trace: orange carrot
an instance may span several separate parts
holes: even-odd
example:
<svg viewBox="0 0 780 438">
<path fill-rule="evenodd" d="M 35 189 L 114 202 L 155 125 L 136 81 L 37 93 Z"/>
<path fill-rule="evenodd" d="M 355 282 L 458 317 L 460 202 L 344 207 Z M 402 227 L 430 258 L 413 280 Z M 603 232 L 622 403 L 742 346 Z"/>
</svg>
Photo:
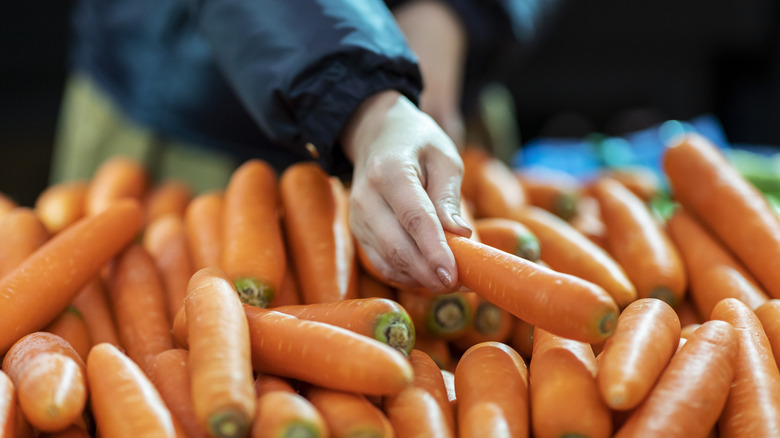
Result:
<svg viewBox="0 0 780 438">
<path fill-rule="evenodd" d="M 98 168 L 89 183 L 85 199 L 85 214 L 93 215 L 103 211 L 113 202 L 120 199 L 131 198 L 140 203 L 147 189 L 149 177 L 145 168 L 136 160 L 120 156 L 110 158 L 102 163 Z"/>
<path fill-rule="evenodd" d="M 186 434 L 190 438 L 207 438 L 211 436 L 205 427 L 200 424 L 195 414 L 190 381 L 189 355 L 188 351 L 181 349 L 171 349 L 162 352 L 153 357 L 146 369 L 146 374 L 155 387 L 174 418 L 176 418 Z"/>
<path fill-rule="evenodd" d="M 69 343 L 78 354 L 84 362 L 85 361 L 89 350 L 92 344 L 88 328 L 82 315 L 76 307 L 69 305 L 65 310 L 48 325 L 42 330 L 59 336 Z"/>
<path fill-rule="evenodd" d="M 348 215 L 348 196 L 342 183 L 337 178 L 328 176 L 316 163 L 306 162 L 289 166 L 280 177 L 280 195 L 284 210 L 284 227 L 286 240 L 297 274 L 304 304 L 333 301 L 357 297 L 357 262 L 353 238 L 349 230 Z"/>
<path fill-rule="evenodd" d="M 768 299 L 767 295 L 762 291 L 753 277 L 731 253 L 695 218 L 682 208 L 678 208 L 667 221 L 667 226 L 684 260 L 688 273 L 691 297 L 700 315 L 710 315 L 714 307 L 721 299 L 731 297 L 738 298 L 754 310 Z"/>
<path fill-rule="evenodd" d="M 415 329 L 409 314 L 399 303 L 391 300 L 379 298 L 359 298 L 341 301 L 312 304 L 295 305 L 275 307 L 273 310 L 291 315 L 301 319 L 317 321 L 332 324 L 375 339 L 391 346 L 407 354 L 411 352 L 415 339 Z"/>
<path fill-rule="evenodd" d="M 395 299 L 395 290 L 389 285 L 381 281 L 375 277 L 369 274 L 362 269 L 359 269 L 358 276 L 357 293 L 360 298 L 367 298 L 372 297 L 390 299 Z"/>
<path fill-rule="evenodd" d="M 15 427 L 17 412 L 17 399 L 16 390 L 12 381 L 8 375 L 4 372 L 0 370 L 0 436 L 9 438 L 15 436 Z"/>
<path fill-rule="evenodd" d="M 221 267 L 234 282 L 242 302 L 262 307 L 266 307 L 272 300 L 284 277 L 286 259 L 284 244 L 279 222 L 277 202 L 277 180 L 274 169 L 267 163 L 257 158 L 244 163 L 232 175 L 224 196 L 222 223 L 222 239 L 223 245 L 220 262 Z"/>
<path fill-rule="evenodd" d="M 564 171 L 560 171 L 549 168 L 535 167 L 513 171 L 524 188 L 528 198 L 528 203 L 544 209 L 567 221 L 577 213 L 577 204 L 582 192 L 582 188 L 579 180 L 571 174 Z"/>
<path fill-rule="evenodd" d="M 428 355 L 440 369 L 447 370 L 454 369 L 454 361 L 450 350 L 449 343 L 447 340 L 430 336 L 416 336 L 415 338 L 414 349 L 421 351 Z"/>
<path fill-rule="evenodd" d="M 177 437 L 172 415 L 156 389 L 136 363 L 111 344 L 102 342 L 91 349 L 87 361 L 87 373 L 90 392 L 90 404 L 100 436 L 116 438 L 134 438 L 144 436 L 167 437 Z"/>
<path fill-rule="evenodd" d="M 412 380 L 413 374 L 410 364 L 403 354 L 391 347 L 375 340 L 329 324 L 298 319 L 282 313 L 244 305 L 249 324 L 253 366 L 256 371 L 297 379 L 324 387 L 367 394 L 379 395 L 397 393 Z"/>
<path fill-rule="evenodd" d="M 286 264 L 284 276 L 279 290 L 274 296 L 268 307 L 270 308 L 287 305 L 296 305 L 301 304 L 301 296 L 297 276 L 292 265 L 288 258 Z"/>
<path fill-rule="evenodd" d="M 516 318 L 513 324 L 512 331 L 508 342 L 521 356 L 527 360 L 531 359 L 533 347 L 533 340 L 534 326 L 518 318 Z"/>
<path fill-rule="evenodd" d="M 456 292 L 440 294 L 433 294 L 403 288 L 398 290 L 398 302 L 408 313 L 413 323 L 415 331 L 423 335 L 445 339 L 453 339 L 464 333 L 470 323 L 474 308 L 471 308 L 464 292 Z"/>
<path fill-rule="evenodd" d="M 36 429 L 47 431 L 54 431 L 67 427 L 79 418 L 85 406 L 87 395 L 84 363 L 76 351 L 62 338 L 51 333 L 35 332 L 20 339 L 9 349 L 3 360 L 2 368 L 12 381 L 17 391 L 19 404 L 25 416 Z"/>
<path fill-rule="evenodd" d="M 11 197 L 4 193 L 0 192 L 0 219 L 7 213 L 18 206 L 18 204 Z"/>
<path fill-rule="evenodd" d="M 76 425 L 72 425 L 65 429 L 53 432 L 47 433 L 42 433 L 38 435 L 38 438 L 90 438 L 89 433 L 85 429 L 81 427 Z"/>
<path fill-rule="evenodd" d="M 692 303 L 691 294 L 687 294 L 686 297 L 675 309 L 676 312 L 680 321 L 681 327 L 689 324 L 700 324 L 705 321 L 701 316 L 696 308 Z"/>
<path fill-rule="evenodd" d="M 533 355 L 530 364 L 530 389 L 533 436 L 540 438 L 566 436 L 609 437 L 611 433 L 611 413 L 601 398 L 596 381 L 597 365 L 593 352 L 588 344 L 559 337 L 539 328 L 535 330 Z"/>
<path fill-rule="evenodd" d="M 511 212 L 526 206 L 527 200 L 524 188 L 509 167 L 485 150 L 474 147 L 466 147 L 461 153 L 464 164 L 463 185 L 462 183 L 463 196 L 474 204 L 474 214 L 475 218 L 492 217 L 511 217 Z"/>
<path fill-rule="evenodd" d="M 598 377 L 598 387 L 604 400 L 609 407 L 616 410 L 629 410 L 637 406 L 649 392 L 677 348 L 681 329 L 679 320 L 674 310 L 662 300 L 648 298 L 642 298 L 628 305 L 618 318 L 617 327 L 612 337 L 607 340 L 600 357 Z"/>
<path fill-rule="evenodd" d="M 110 299 L 117 324 L 119 337 L 127 355 L 131 358 L 143 369 L 156 354 L 174 347 L 166 311 L 163 285 L 153 260 L 146 250 L 139 244 L 133 243 L 118 256 L 113 269 L 109 294 Z"/>
<path fill-rule="evenodd" d="M 158 218 L 169 214 L 173 214 L 179 218 L 183 218 L 186 209 L 193 196 L 192 189 L 187 182 L 176 180 L 166 180 L 150 189 L 144 200 L 146 215 L 146 223 L 150 223 Z"/>
<path fill-rule="evenodd" d="M 574 276 L 560 273 L 480 243 L 448 233 L 447 238 L 458 267 L 458 276 L 462 284 L 505 310 L 535 326 L 569 338 L 596 343 L 606 339 L 614 329 L 618 312 L 617 305 L 604 289 L 594 284 Z"/>
<path fill-rule="evenodd" d="M 306 398 L 295 392 L 285 380 L 276 376 L 260 375 L 255 382 L 258 396 L 255 420 L 252 426 L 251 438 L 268 438 L 289 436 L 322 437 L 328 437 L 328 431 L 324 420 L 319 412 Z"/>
<path fill-rule="evenodd" d="M 780 363 L 780 299 L 771 299 L 758 307 L 754 311 L 761 323 L 764 331 L 770 343 L 774 358 L 776 363 Z"/>
<path fill-rule="evenodd" d="M 534 262 L 539 260 L 540 254 L 540 246 L 538 240 L 528 228 L 516 220 L 505 218 L 483 218 L 475 221 L 474 226 L 478 234 L 481 242 L 493 247 L 518 256 Z"/>
<path fill-rule="evenodd" d="M 45 326 L 62 311 L 85 284 L 97 275 L 100 268 L 134 237 L 141 225 L 141 210 L 136 201 L 118 202 L 100 214 L 85 218 L 52 238 L 13 271 L 0 279 L 0 353 L 5 352 L 10 345 L 22 336 Z"/>
<path fill-rule="evenodd" d="M 576 213 L 568 222 L 572 227 L 598 246 L 602 248 L 606 248 L 606 227 L 602 219 L 600 206 L 597 200 L 591 195 L 585 195 L 580 198 Z"/>
<path fill-rule="evenodd" d="M 364 395 L 318 387 L 310 387 L 304 395 L 321 414 L 333 438 L 344 437 L 356 437 L 360 436 L 382 438 L 390 438 L 394 436 L 393 427 L 384 413 L 370 402 Z"/>
<path fill-rule="evenodd" d="M 455 386 L 457 397 L 457 407 L 458 429 L 463 430 L 473 429 L 463 422 L 468 418 L 475 418 L 469 412 L 477 403 L 488 402 L 494 403 L 500 408 L 502 416 L 506 419 L 512 437 L 525 437 L 529 435 L 529 406 L 528 371 L 524 362 L 517 352 L 504 344 L 496 342 L 485 342 L 473 346 L 462 355 L 455 370 Z"/>
<path fill-rule="evenodd" d="M 477 402 L 465 413 L 463 418 L 460 422 L 460 428 L 458 436 L 465 438 L 475 437 L 510 437 L 512 436 L 508 420 L 498 404 L 491 402 Z"/>
<path fill-rule="evenodd" d="M 186 313 L 183 306 L 177 313 L 173 322 L 171 332 L 175 344 L 178 348 L 187 349 L 188 347 L 188 339 L 187 322 Z"/>
<path fill-rule="evenodd" d="M 188 281 L 195 271 L 193 267 L 184 224 L 182 217 L 172 214 L 159 216 L 148 224 L 144 233 L 143 246 L 152 257 L 163 281 L 168 319 L 172 322 L 178 310 L 182 307 Z"/>
<path fill-rule="evenodd" d="M 102 342 L 109 342 L 116 346 L 120 345 L 114 319 L 106 294 L 104 286 L 100 278 L 96 276 L 83 287 L 76 295 L 73 299 L 71 305 L 77 309 L 82 316 L 87 327 L 92 346 Z"/>
<path fill-rule="evenodd" d="M 772 297 L 780 297 L 780 219 L 761 193 L 745 179 L 715 146 L 702 136 L 690 134 L 675 139 L 666 149 L 663 160 L 664 168 L 669 180 L 674 198 L 703 222 L 738 257 Z"/>
<path fill-rule="evenodd" d="M 703 323 L 688 340 L 684 348 L 674 355 L 649 395 L 616 433 L 615 438 L 662 436 L 671 438 L 705 436 L 711 431 L 724 407 L 734 376 L 734 370 L 739 350 L 736 331 L 727 322 L 714 320 Z"/>
<path fill-rule="evenodd" d="M 719 433 L 721 437 L 780 436 L 780 375 L 769 342 L 758 317 L 746 304 L 734 298 L 726 298 L 716 305 L 711 315 L 711 319 L 726 321 L 736 329 L 739 351 L 735 365 L 734 380 L 725 405 L 718 422 Z"/>
<path fill-rule="evenodd" d="M 184 224 L 193 263 L 193 269 L 197 270 L 207 267 L 219 267 L 222 244 L 222 229 L 223 193 L 218 191 L 212 191 L 197 196 L 189 203 L 185 211 Z"/>
<path fill-rule="evenodd" d="M 680 255 L 668 236 L 655 219 L 643 201 L 617 181 L 604 177 L 594 184 L 593 191 L 601 206 L 602 217 L 606 226 L 607 245 L 611 254 L 624 270 L 637 291 L 638 297 L 643 298 L 649 297 L 662 299 L 674 307 L 683 298 L 687 285 L 686 271 Z"/>
<path fill-rule="evenodd" d="M 644 202 L 649 202 L 662 192 L 660 178 L 653 170 L 647 167 L 639 166 L 627 166 L 625 167 L 614 168 L 604 171 L 604 175 L 617 181 L 623 185 Z"/>
<path fill-rule="evenodd" d="M 530 206 L 517 214 L 515 218 L 528 227 L 538 238 L 542 251 L 542 259 L 554 270 L 576 276 L 594 283 L 602 287 L 612 296 L 619 306 L 623 308 L 638 297 L 635 286 L 631 283 L 622 267 L 615 260 L 611 255 L 583 235 L 566 222 L 554 215 L 540 208 Z"/>
<path fill-rule="evenodd" d="M 503 342 L 507 341 L 511 333 L 514 321 L 516 317 L 507 311 L 486 300 L 485 298 L 475 293 L 472 292 L 464 294 L 469 302 L 469 307 L 473 309 L 473 315 L 469 324 L 463 334 L 453 340 L 453 344 L 463 351 L 478 343 L 488 341 L 494 341 Z"/>
<path fill-rule="evenodd" d="M 59 183 L 52 185 L 43 190 L 36 199 L 34 207 L 36 213 L 52 235 L 61 231 L 83 217 L 85 213 L 85 202 L 88 185 L 87 181 L 81 180 L 77 180 Z"/>
<path fill-rule="evenodd" d="M 212 435 L 219 438 L 241 437 L 248 433 L 255 415 L 256 401 L 250 354 L 249 328 L 242 305 L 229 277 L 217 268 L 204 268 L 193 275 L 188 285 L 184 306 L 187 317 L 187 325 L 192 395 L 196 415 L 202 424 L 206 426 Z"/>
<path fill-rule="evenodd" d="M 0 222 L 0 242 L 4 242 L 0 248 L 0 277 L 12 271 L 49 239 L 49 232 L 34 210 L 26 207 L 17 207 L 7 213 Z"/>
</svg>

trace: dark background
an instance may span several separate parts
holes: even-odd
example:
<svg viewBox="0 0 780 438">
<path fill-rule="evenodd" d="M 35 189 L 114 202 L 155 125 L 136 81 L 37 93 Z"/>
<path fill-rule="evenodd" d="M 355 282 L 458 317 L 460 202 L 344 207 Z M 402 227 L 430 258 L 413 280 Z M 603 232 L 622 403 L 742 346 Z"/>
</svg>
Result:
<svg viewBox="0 0 780 438">
<path fill-rule="evenodd" d="M 525 140 L 547 133 L 581 135 L 593 131 L 615 134 L 658 120 L 691 118 L 705 113 L 716 114 L 731 142 L 780 145 L 780 94 L 780 7 L 773 0 L 699 0 L 685 1 L 663 0 L 577 0 L 567 2 L 533 51 L 513 65 L 510 88 L 515 98 L 521 137 Z M 68 16 L 73 0 L 7 0 L 0 2 L 0 190 L 28 206 L 47 184 L 49 162 L 67 64 Z"/>
</svg>

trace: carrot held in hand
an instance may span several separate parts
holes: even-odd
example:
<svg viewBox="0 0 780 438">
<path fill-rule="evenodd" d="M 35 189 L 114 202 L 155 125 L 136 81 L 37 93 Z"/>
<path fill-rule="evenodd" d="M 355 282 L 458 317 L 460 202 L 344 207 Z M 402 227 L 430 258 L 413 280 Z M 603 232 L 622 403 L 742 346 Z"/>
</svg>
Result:
<svg viewBox="0 0 780 438">
<path fill-rule="evenodd" d="M 194 270 L 210 267 L 220 267 L 220 261 L 222 246 L 222 235 L 223 193 L 219 191 L 212 191 L 197 196 L 191 200 L 185 211 L 184 222 L 187 239 L 190 248 Z"/>
<path fill-rule="evenodd" d="M 205 268 L 195 273 L 190 280 L 184 306 L 187 317 L 187 324 L 192 394 L 196 415 L 213 436 L 220 438 L 243 437 L 249 430 L 255 414 L 256 405 L 250 348 L 249 328 L 241 302 L 229 278 L 217 268 Z"/>
<path fill-rule="evenodd" d="M 606 342 L 600 358 L 598 376 L 599 389 L 604 400 L 609 407 L 616 410 L 629 410 L 637 406 L 649 392 L 675 352 L 681 335 L 680 322 L 674 310 L 665 302 L 657 299 L 643 298 L 628 305 L 619 316 L 615 332 Z"/>
<path fill-rule="evenodd" d="M 35 211 L 48 230 L 52 235 L 56 234 L 83 217 L 85 213 L 85 204 L 88 182 L 81 180 L 76 180 L 59 183 L 48 187 L 42 191 L 36 199 L 34 207 Z"/>
<path fill-rule="evenodd" d="M 459 236 L 448 233 L 447 239 L 458 266 L 458 275 L 462 284 L 498 306 L 531 324 L 567 338 L 597 343 L 606 339 L 614 330 L 618 312 L 616 303 L 600 286 L 570 275 L 563 274 L 504 252 Z"/>
<path fill-rule="evenodd" d="M 286 261 L 284 244 L 279 222 L 278 209 L 277 177 L 273 169 L 264 160 L 252 159 L 240 166 L 232 175 L 224 195 L 222 223 L 222 249 L 220 261 L 221 267 L 234 283 L 242 302 L 264 308 L 271 302 L 283 279 Z"/>
<path fill-rule="evenodd" d="M 44 327 L 65 308 L 84 285 L 98 274 L 101 267 L 118 253 L 135 235 L 141 226 L 142 212 L 137 202 L 128 200 L 116 203 L 100 214 L 85 218 L 53 237 L 15 269 L 0 280 L 0 353 L 5 352 L 10 345 L 24 335 Z"/>
</svg>

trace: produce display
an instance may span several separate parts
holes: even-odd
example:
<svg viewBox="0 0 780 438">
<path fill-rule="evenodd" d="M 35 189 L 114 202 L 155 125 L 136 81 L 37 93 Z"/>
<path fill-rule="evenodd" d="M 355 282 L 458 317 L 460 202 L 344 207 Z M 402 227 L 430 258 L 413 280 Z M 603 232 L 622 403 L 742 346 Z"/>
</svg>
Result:
<svg viewBox="0 0 780 438">
<path fill-rule="evenodd" d="M 380 438 L 391 437 L 780 437 L 780 218 L 769 200 L 708 139 L 691 133 L 671 139 L 663 155 L 664 182 L 640 168 L 610 169 L 587 182 L 557 171 L 512 169 L 476 145 L 464 148 L 463 213 L 474 229 L 471 238 L 445 233 L 458 267 L 459 288 L 444 294 L 390 283 L 377 273 L 351 234 L 348 219 L 349 184 L 308 163 L 295 164 L 277 175 L 269 164 L 254 158 L 238 167 L 225 189 L 197 194 L 181 181 L 152 181 L 145 168 L 127 158 L 108 159 L 91 179 L 48 186 L 33 206 L 21 206 L 0 193 L 0 437 Z M 653 203 L 665 195 L 665 209 Z"/>
</svg>

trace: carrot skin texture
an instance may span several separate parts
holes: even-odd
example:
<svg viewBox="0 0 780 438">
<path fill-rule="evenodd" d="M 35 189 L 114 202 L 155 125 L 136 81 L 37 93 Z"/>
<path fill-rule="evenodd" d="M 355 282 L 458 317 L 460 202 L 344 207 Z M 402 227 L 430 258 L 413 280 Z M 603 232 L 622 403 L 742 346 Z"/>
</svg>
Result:
<svg viewBox="0 0 780 438">
<path fill-rule="evenodd" d="M 93 215 L 101 212 L 118 200 L 129 198 L 141 203 L 147 189 L 149 177 L 145 168 L 138 161 L 122 156 L 110 158 L 103 162 L 98 168 L 89 182 L 85 199 L 85 211 L 87 215 Z"/>
<path fill-rule="evenodd" d="M 496 342 L 485 342 L 472 347 L 463 354 L 455 370 L 455 391 L 457 395 L 457 413 L 458 429 L 463 430 L 470 427 L 464 423 L 464 419 L 470 417 L 469 411 L 479 404 L 487 402 L 496 404 L 506 421 L 513 437 L 529 437 L 530 418 L 529 411 L 529 392 L 528 371 L 524 362 L 517 352 L 504 344 Z"/>
<path fill-rule="evenodd" d="M 394 436 L 392 425 L 384 413 L 370 402 L 365 395 L 318 387 L 310 387 L 305 393 L 306 397 L 321 414 L 333 438 L 356 436 L 364 436 L 380 438 L 390 438 Z"/>
<path fill-rule="evenodd" d="M 75 296 L 71 304 L 81 313 L 88 328 L 90 339 L 93 345 L 104 342 L 108 342 L 116 346 L 120 346 L 120 344 L 114 319 L 106 294 L 105 288 L 100 278 L 96 276 L 83 287 Z"/>
<path fill-rule="evenodd" d="M 514 174 L 520 181 L 526 192 L 529 204 L 542 208 L 568 221 L 576 214 L 579 200 L 581 196 L 582 186 L 575 176 L 565 172 L 534 168 L 522 170 L 515 170 Z"/>
<path fill-rule="evenodd" d="M 619 308 L 605 290 L 595 284 L 571 275 L 560 273 L 480 243 L 447 233 L 447 239 L 458 266 L 458 275 L 462 284 L 491 302 L 533 325 L 567 338 L 596 343 L 603 341 L 613 332 Z"/>
<path fill-rule="evenodd" d="M 81 180 L 75 180 L 52 185 L 43 190 L 36 199 L 34 207 L 37 214 L 48 230 L 52 235 L 56 234 L 82 218 L 85 213 L 85 202 L 88 185 L 87 181 Z"/>
<path fill-rule="evenodd" d="M 724 406 L 734 377 L 734 368 L 739 350 L 736 331 L 725 321 L 711 320 L 703 324 L 689 339 L 684 347 L 674 355 L 651 392 L 617 432 L 615 438 L 658 436 L 674 438 L 706 437 L 715 425 Z"/>
<path fill-rule="evenodd" d="M 197 270 L 207 267 L 220 267 L 220 260 L 222 248 L 222 214 L 224 202 L 223 191 L 212 191 L 194 197 L 185 209 L 184 222 L 187 239 L 191 252 L 193 269 Z"/>
<path fill-rule="evenodd" d="M 101 267 L 118 253 L 135 235 L 141 226 L 142 216 L 140 206 L 135 201 L 122 201 L 115 204 L 102 213 L 82 220 L 52 238 L 13 271 L 0 279 L 0 353 L 5 352 L 12 343 L 26 334 L 42 328 L 64 309 L 83 286 L 98 273 Z"/>
<path fill-rule="evenodd" d="M 479 236 L 479 241 L 493 247 L 518 256 L 534 262 L 539 260 L 540 254 L 540 246 L 537 238 L 529 229 L 518 221 L 506 218 L 482 218 L 474 222 L 474 226 Z"/>
<path fill-rule="evenodd" d="M 735 368 L 734 380 L 725 406 L 718 422 L 719 435 L 726 438 L 749 436 L 780 436 L 780 375 L 769 342 L 758 317 L 746 304 L 734 298 L 728 298 L 719 302 L 712 311 L 711 318 L 728 322 L 735 328 L 739 345 L 739 352 Z"/>
<path fill-rule="evenodd" d="M 0 220 L 0 241 L 2 245 L 0 249 L 0 278 L 12 271 L 48 240 L 50 233 L 33 209 L 22 207 L 17 207 L 11 211 Z"/>
<path fill-rule="evenodd" d="M 144 200 L 146 215 L 146 224 L 150 223 L 160 217 L 170 214 L 183 218 L 186 209 L 193 196 L 192 188 L 186 182 L 175 180 L 166 180 L 151 188 Z"/>
<path fill-rule="evenodd" d="M 13 437 L 15 432 L 17 400 L 16 390 L 10 377 L 4 372 L 0 370 L 0 436 L 7 437 Z"/>
<path fill-rule="evenodd" d="M 508 166 L 486 151 L 475 147 L 467 147 L 461 153 L 464 164 L 463 185 L 462 183 L 463 197 L 474 203 L 474 214 L 475 218 L 492 217 L 510 217 L 512 211 L 524 207 L 527 202 L 527 196 L 523 186 Z"/>
<path fill-rule="evenodd" d="M 780 332 L 780 299 L 771 299 L 755 309 L 755 313 L 759 319 L 771 346 L 773 355 L 776 363 L 780 363 Z M 780 364 L 777 366 L 780 368 Z"/>
<path fill-rule="evenodd" d="M 85 361 L 89 350 L 92 344 L 88 328 L 81 313 L 75 307 L 71 305 L 42 330 L 58 335 L 72 346 L 84 362 Z"/>
<path fill-rule="evenodd" d="M 403 354 L 385 344 L 342 328 L 314 321 L 300 320 L 292 316 L 270 310 L 244 305 L 249 325 L 252 353 L 252 360 L 255 371 L 293 378 L 328 388 L 374 395 L 380 395 L 397 393 L 412 381 L 413 374 L 411 366 Z"/>
<path fill-rule="evenodd" d="M 259 396 L 257 403 L 257 409 L 251 431 L 251 438 L 271 438 L 299 435 L 313 438 L 330 436 L 326 423 L 317 409 L 304 397 L 294 392 L 275 390 Z"/>
</svg>

